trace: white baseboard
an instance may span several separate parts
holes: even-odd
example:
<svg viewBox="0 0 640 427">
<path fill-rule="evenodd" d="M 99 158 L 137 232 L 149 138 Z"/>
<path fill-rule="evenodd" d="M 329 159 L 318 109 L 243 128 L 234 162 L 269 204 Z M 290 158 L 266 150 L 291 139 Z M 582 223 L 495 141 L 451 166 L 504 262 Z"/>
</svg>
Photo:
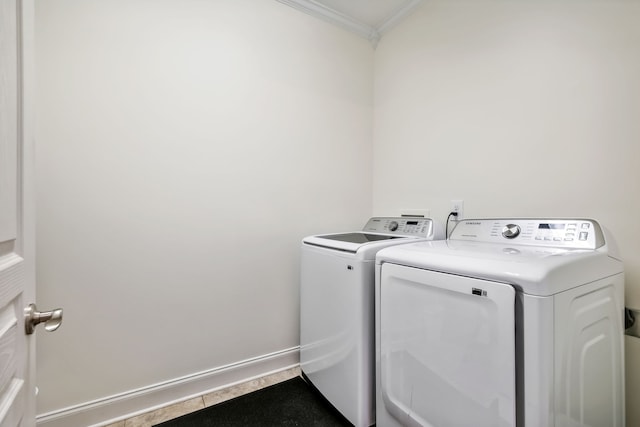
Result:
<svg viewBox="0 0 640 427">
<path fill-rule="evenodd" d="M 71 427 L 102 426 L 217 390 L 297 366 L 299 362 L 299 348 L 298 346 L 242 361 L 134 390 L 50 412 L 36 417 L 38 427 Z"/>
</svg>

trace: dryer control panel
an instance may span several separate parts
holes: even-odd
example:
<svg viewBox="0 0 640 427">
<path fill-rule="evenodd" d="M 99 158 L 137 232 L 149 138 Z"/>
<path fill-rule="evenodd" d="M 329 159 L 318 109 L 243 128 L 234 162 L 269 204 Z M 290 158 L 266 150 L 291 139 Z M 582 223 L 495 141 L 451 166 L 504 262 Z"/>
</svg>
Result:
<svg viewBox="0 0 640 427">
<path fill-rule="evenodd" d="M 386 233 L 415 236 L 428 237 L 433 234 L 433 224 L 432 219 L 428 218 L 412 217 L 372 217 L 362 230 L 367 232 Z"/>
<path fill-rule="evenodd" d="M 604 239 L 601 227 L 594 219 L 547 219 L 539 218 L 535 219 L 527 218 L 496 218 L 494 219 L 465 219 L 460 221 L 451 232 L 449 240 L 461 240 L 494 243 L 507 243 L 534 246 L 540 246 L 566 248 L 595 249 L 604 245 Z"/>
</svg>

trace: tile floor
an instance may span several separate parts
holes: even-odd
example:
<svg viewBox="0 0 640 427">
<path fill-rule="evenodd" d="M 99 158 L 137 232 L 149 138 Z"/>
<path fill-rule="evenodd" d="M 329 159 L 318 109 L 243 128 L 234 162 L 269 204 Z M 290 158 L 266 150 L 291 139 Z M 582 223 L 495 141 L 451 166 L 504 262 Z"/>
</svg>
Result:
<svg viewBox="0 0 640 427">
<path fill-rule="evenodd" d="M 227 388 L 165 407 L 105 426 L 106 427 L 150 427 L 154 425 L 216 404 L 289 379 L 300 375 L 300 368 L 296 367 Z"/>
</svg>

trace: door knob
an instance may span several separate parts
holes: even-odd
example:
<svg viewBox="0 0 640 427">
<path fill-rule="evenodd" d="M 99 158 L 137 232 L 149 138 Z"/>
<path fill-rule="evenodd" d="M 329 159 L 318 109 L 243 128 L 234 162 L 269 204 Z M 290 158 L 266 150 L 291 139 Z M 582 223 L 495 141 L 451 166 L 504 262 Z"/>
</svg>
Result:
<svg viewBox="0 0 640 427">
<path fill-rule="evenodd" d="M 31 303 L 24 309 L 25 319 L 25 331 L 27 335 L 33 334 L 36 325 L 43 322 L 45 323 L 45 331 L 52 332 L 59 328 L 62 322 L 63 310 L 59 308 L 51 311 L 43 312 L 38 312 L 35 304 Z"/>
</svg>

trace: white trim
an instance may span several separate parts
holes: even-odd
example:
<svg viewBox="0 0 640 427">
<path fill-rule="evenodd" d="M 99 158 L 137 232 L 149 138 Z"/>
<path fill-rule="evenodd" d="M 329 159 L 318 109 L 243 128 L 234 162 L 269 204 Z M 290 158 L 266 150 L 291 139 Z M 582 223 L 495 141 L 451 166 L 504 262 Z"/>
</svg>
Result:
<svg viewBox="0 0 640 427">
<path fill-rule="evenodd" d="M 382 23 L 378 26 L 377 31 L 380 36 L 387 32 L 401 21 L 412 13 L 416 7 L 420 4 L 422 0 L 412 0 L 397 10 Z"/>
<path fill-rule="evenodd" d="M 285 4 L 317 18 L 319 18 L 344 28 L 357 34 L 369 40 L 371 40 L 377 37 L 377 32 L 375 28 L 361 22 L 347 15 L 319 3 L 313 0 L 276 0 L 281 3 Z"/>
<path fill-rule="evenodd" d="M 341 12 L 328 7 L 314 0 L 276 0 L 281 3 L 285 4 L 312 16 L 319 18 L 339 26 L 363 37 L 370 41 L 375 49 L 383 33 L 388 31 L 411 13 L 422 0 L 411 0 L 397 10 L 390 16 L 377 28 L 359 21 L 352 17 Z"/>
<path fill-rule="evenodd" d="M 107 397 L 91 401 L 36 416 L 37 427 L 98 426 L 102 426 L 182 401 L 293 367 L 299 366 L 299 346 L 241 361 L 220 367 L 174 379 Z"/>
</svg>

